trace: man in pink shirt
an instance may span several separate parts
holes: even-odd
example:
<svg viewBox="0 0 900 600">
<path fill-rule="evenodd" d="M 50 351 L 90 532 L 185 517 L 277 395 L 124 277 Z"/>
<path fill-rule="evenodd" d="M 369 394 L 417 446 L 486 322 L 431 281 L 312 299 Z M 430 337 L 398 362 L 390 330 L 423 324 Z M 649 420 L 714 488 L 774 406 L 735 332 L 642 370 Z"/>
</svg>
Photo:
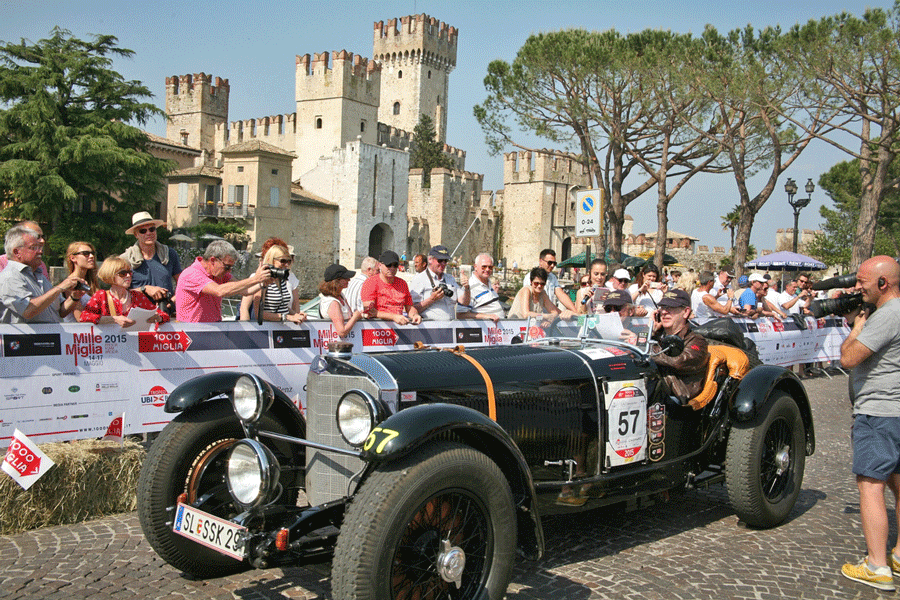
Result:
<svg viewBox="0 0 900 600">
<path fill-rule="evenodd" d="M 375 318 L 389 320 L 401 325 L 405 325 L 411 322 L 417 325 L 421 322 L 421 318 L 414 306 L 407 284 L 403 279 L 396 277 L 399 264 L 399 257 L 394 251 L 384 251 L 379 259 L 379 274 L 368 278 L 363 284 L 361 292 L 361 298 L 366 314 Z M 408 317 L 402 313 L 406 310 Z"/>
<path fill-rule="evenodd" d="M 221 299 L 228 296 L 253 294 L 274 280 L 269 277 L 267 268 L 261 264 L 253 275 L 243 280 L 233 281 L 231 273 L 237 258 L 237 252 L 231 244 L 223 240 L 217 240 L 209 244 L 203 257 L 197 257 L 194 263 L 182 271 L 177 283 L 175 299 L 177 310 L 177 320 L 181 322 L 221 322 Z"/>
</svg>

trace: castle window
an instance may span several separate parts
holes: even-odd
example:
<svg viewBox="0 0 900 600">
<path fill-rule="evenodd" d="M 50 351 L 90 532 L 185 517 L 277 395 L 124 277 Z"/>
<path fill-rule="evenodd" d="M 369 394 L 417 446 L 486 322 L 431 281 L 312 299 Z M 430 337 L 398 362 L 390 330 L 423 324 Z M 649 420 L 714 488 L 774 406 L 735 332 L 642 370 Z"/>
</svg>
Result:
<svg viewBox="0 0 900 600">
<path fill-rule="evenodd" d="M 276 208 L 279 207 L 280 199 L 280 188 L 276 187 L 270 187 L 270 207 Z"/>
<path fill-rule="evenodd" d="M 427 78 L 430 79 L 432 74 L 431 70 L 429 70 L 427 74 Z"/>
<path fill-rule="evenodd" d="M 179 190 L 178 207 L 188 207 L 188 184 L 182 181 L 179 185 Z"/>
<path fill-rule="evenodd" d="M 181 137 L 181 141 L 183 145 L 188 145 L 189 133 L 184 131 L 180 132 Z"/>
<path fill-rule="evenodd" d="M 437 100 L 436 102 L 437 106 L 441 106 L 441 96 L 437 96 Z"/>
<path fill-rule="evenodd" d="M 398 74 L 398 79 L 402 79 L 403 74 L 401 69 L 400 71 L 399 69 Z"/>
<path fill-rule="evenodd" d="M 242 166 L 238 166 L 237 168 L 237 172 L 241 173 L 244 172 L 244 167 Z"/>
<path fill-rule="evenodd" d="M 396 101 L 393 105 L 393 114 L 395 115 L 399 115 L 400 113 L 400 103 Z"/>
<path fill-rule="evenodd" d="M 277 175 L 278 173 L 278 169 L 272 169 L 271 172 L 272 175 Z"/>
<path fill-rule="evenodd" d="M 366 123 L 365 121 L 361 121 L 360 124 L 360 132 L 363 133 L 365 132 L 366 127 Z"/>
<path fill-rule="evenodd" d="M 315 128 L 318 129 L 322 129 L 323 125 L 323 122 L 321 117 L 316 117 L 315 122 Z"/>
</svg>

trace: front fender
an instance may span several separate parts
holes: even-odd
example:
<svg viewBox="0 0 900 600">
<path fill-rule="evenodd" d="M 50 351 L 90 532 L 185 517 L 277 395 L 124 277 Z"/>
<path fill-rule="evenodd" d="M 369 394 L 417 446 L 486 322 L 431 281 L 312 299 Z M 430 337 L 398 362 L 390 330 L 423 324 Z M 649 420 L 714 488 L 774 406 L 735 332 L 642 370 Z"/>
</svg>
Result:
<svg viewBox="0 0 900 600">
<path fill-rule="evenodd" d="M 807 455 L 812 455 L 815 448 L 814 428 L 811 407 L 804 386 L 794 373 L 782 367 L 771 365 L 762 365 L 751 370 L 740 382 L 731 404 L 730 411 L 732 420 L 738 422 L 753 422 L 770 407 L 772 391 L 782 390 L 791 396 L 797 404 L 804 422 L 806 437 Z"/>
<path fill-rule="evenodd" d="M 519 549 L 527 558 L 536 560 L 542 556 L 544 545 L 543 530 L 537 510 L 536 496 L 531 473 L 524 458 L 515 443 L 505 430 L 482 413 L 467 407 L 449 404 L 435 403 L 416 406 L 398 412 L 379 424 L 364 445 L 361 458 L 367 462 L 378 463 L 390 462 L 408 454 L 430 440 L 453 438 L 480 451 L 492 459 L 504 473 L 511 488 L 517 507 L 517 518 L 519 525 Z"/>
<path fill-rule="evenodd" d="M 186 411 L 204 402 L 225 395 L 230 401 L 236 380 L 245 374 L 241 372 L 224 371 L 206 374 L 183 383 L 175 388 L 168 396 L 164 410 L 169 413 L 173 413 Z M 285 424 L 293 423 L 292 432 L 300 437 L 305 437 L 305 420 L 298 408 L 285 393 L 270 383 L 275 399 L 270 411 L 276 414 L 277 418 Z"/>
</svg>

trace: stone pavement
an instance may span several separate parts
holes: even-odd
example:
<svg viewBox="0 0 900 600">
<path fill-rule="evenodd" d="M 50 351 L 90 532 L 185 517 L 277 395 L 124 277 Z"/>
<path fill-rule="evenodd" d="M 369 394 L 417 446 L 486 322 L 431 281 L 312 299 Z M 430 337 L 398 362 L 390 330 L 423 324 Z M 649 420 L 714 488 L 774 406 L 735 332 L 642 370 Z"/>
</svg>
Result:
<svg viewBox="0 0 900 600">
<path fill-rule="evenodd" d="M 507 597 L 511 600 L 559 598 L 569 600 L 596 598 L 637 599 L 689 599 L 874 598 L 882 592 L 843 579 L 838 572 L 842 563 L 857 559 L 866 551 L 859 523 L 858 496 L 850 469 L 849 416 L 845 376 L 820 378 L 805 381 L 813 406 L 817 440 L 816 453 L 808 459 L 803 489 L 789 521 L 774 530 L 751 530 L 739 523 L 729 507 L 723 485 L 674 497 L 667 503 L 623 515 L 609 510 L 545 520 L 547 551 L 543 560 L 534 563 L 519 559 Z M 71 526 L 48 528 L 0 538 L 0 598 L 58 599 L 117 598 L 279 599 L 284 598 L 330 598 L 330 562 L 286 569 L 256 570 L 217 579 L 194 582 L 160 561 L 142 538 L 136 514 L 131 513 Z"/>
</svg>

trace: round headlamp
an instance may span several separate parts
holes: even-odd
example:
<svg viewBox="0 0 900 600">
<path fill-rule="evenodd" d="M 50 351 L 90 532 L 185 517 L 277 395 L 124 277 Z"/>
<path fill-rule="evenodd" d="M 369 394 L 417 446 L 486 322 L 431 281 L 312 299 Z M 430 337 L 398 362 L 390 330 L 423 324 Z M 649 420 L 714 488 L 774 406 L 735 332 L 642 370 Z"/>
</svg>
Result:
<svg viewBox="0 0 900 600">
<path fill-rule="evenodd" d="M 256 375 L 250 374 L 244 374 L 236 380 L 233 390 L 233 405 L 236 415 L 245 423 L 255 423 L 269 407 L 274 399 L 274 394 L 269 384 Z"/>
<path fill-rule="evenodd" d="M 245 510 L 257 507 L 269 501 L 277 490 L 280 472 L 280 467 L 271 450 L 258 441 L 250 439 L 244 439 L 235 443 L 229 453 L 226 471 L 226 483 L 229 491 L 235 503 Z"/>
<path fill-rule="evenodd" d="M 345 441 L 352 446 L 359 447 L 364 443 L 375 425 L 378 412 L 377 405 L 373 397 L 369 394 L 360 390 L 351 390 L 343 395 L 337 404 L 336 415 L 337 425 L 340 432 Z"/>
</svg>

